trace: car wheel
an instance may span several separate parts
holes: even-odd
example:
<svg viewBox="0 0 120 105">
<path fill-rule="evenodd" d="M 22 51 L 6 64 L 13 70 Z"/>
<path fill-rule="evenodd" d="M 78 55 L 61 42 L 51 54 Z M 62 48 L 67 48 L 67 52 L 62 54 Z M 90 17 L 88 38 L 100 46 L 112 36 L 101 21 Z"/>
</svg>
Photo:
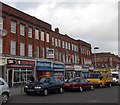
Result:
<svg viewBox="0 0 120 105">
<path fill-rule="evenodd" d="M 59 90 L 60 93 L 63 93 L 63 89 L 62 86 Z"/>
<path fill-rule="evenodd" d="M 83 90 L 83 88 L 81 87 L 79 87 L 79 91 L 82 92 Z"/>
<path fill-rule="evenodd" d="M 104 86 L 100 83 L 99 86 L 101 88 Z"/>
<path fill-rule="evenodd" d="M 95 89 L 93 85 L 91 85 L 91 90 L 94 90 Z"/>
<path fill-rule="evenodd" d="M 108 83 L 108 87 L 111 87 L 112 86 L 111 83 Z"/>
<path fill-rule="evenodd" d="M 44 89 L 44 95 L 47 96 L 48 94 L 48 90 L 46 89 Z"/>
<path fill-rule="evenodd" d="M 5 103 L 7 103 L 8 99 L 8 94 L 7 93 L 3 93 L 2 96 L 2 101 L 3 105 Z"/>
</svg>

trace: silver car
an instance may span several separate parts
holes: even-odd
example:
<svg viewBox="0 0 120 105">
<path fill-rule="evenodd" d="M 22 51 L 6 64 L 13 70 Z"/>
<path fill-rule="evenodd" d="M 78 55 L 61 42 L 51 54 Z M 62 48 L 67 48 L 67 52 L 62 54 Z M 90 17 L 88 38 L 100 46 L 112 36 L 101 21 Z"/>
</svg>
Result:
<svg viewBox="0 0 120 105">
<path fill-rule="evenodd" d="M 5 82 L 5 80 L 0 77 L 0 104 L 8 103 L 7 102 L 10 95 L 10 92 L 8 84 Z"/>
</svg>

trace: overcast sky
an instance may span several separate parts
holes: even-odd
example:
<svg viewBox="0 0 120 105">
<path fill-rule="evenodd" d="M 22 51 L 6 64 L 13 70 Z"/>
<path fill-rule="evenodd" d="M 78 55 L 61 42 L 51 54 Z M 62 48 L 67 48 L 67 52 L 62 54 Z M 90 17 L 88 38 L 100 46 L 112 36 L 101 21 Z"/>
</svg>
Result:
<svg viewBox="0 0 120 105">
<path fill-rule="evenodd" d="M 1 1 L 14 7 L 26 13 L 36 17 L 39 19 L 51 24 L 53 31 L 57 26 L 59 29 L 61 34 L 66 34 L 75 39 L 80 39 L 85 41 L 91 44 L 92 46 L 92 51 L 95 46 L 99 47 L 99 50 L 96 50 L 96 52 L 110 52 L 116 54 L 118 54 L 118 1 L 120 0 L 30 0 L 32 1 L 26 0 L 1 0 Z"/>
</svg>

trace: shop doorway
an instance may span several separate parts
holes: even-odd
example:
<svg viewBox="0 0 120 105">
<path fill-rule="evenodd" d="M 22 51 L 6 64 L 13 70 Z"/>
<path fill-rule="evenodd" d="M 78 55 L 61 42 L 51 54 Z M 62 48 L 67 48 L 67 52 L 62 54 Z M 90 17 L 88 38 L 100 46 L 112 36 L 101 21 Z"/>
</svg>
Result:
<svg viewBox="0 0 120 105">
<path fill-rule="evenodd" d="M 9 87 L 12 87 L 12 69 L 8 70 L 8 81 L 7 79 Z"/>
</svg>

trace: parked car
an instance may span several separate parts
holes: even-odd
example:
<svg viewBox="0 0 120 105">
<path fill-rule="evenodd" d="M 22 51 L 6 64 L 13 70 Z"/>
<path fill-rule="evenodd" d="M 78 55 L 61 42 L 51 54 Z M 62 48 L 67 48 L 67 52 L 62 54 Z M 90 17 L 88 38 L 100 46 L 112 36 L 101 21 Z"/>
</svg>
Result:
<svg viewBox="0 0 120 105">
<path fill-rule="evenodd" d="M 94 90 L 94 83 L 92 83 L 88 81 L 83 77 L 75 77 L 77 78 L 72 78 L 68 80 L 64 83 L 64 86 L 65 90 L 69 91 L 73 90 L 77 90 L 81 92 L 84 90 Z"/>
<path fill-rule="evenodd" d="M 8 99 L 10 95 L 10 92 L 8 84 L 6 83 L 4 79 L 0 77 L 0 95 L 2 102 L 1 101 L 2 104 L 7 103 Z"/>
<path fill-rule="evenodd" d="M 116 70 L 117 71 L 113 71 L 111 72 L 113 79 L 112 84 L 115 85 L 120 85 L 120 71 Z"/>
<path fill-rule="evenodd" d="M 27 84 L 24 88 L 24 92 L 29 95 L 30 94 L 42 94 L 46 96 L 48 95 L 48 93 L 57 91 L 61 93 L 63 93 L 63 86 L 64 86 L 63 82 L 58 79 L 59 78 L 49 77 L 45 77 L 41 78 L 38 82 L 32 83 Z"/>
<path fill-rule="evenodd" d="M 87 80 L 96 84 L 94 85 L 97 87 L 105 87 L 106 86 L 111 87 L 112 81 L 112 75 L 111 74 L 101 73 L 93 73 L 88 76 L 90 77 L 87 77 Z"/>
</svg>

